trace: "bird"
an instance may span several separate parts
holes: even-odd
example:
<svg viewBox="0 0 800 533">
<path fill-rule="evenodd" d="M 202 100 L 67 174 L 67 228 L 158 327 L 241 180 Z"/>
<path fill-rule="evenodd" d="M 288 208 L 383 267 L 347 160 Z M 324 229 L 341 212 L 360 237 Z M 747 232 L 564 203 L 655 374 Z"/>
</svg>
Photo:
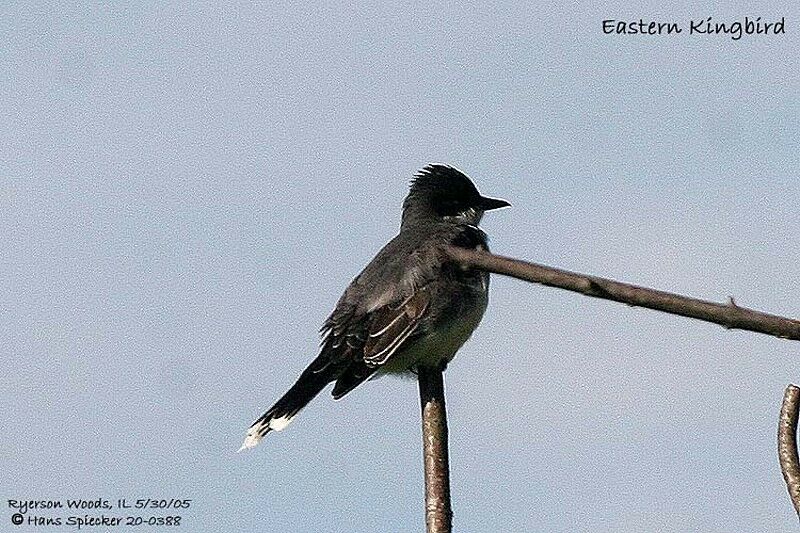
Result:
<svg viewBox="0 0 800 533">
<path fill-rule="evenodd" d="M 339 400 L 366 380 L 386 374 L 415 373 L 422 366 L 436 367 L 444 370 L 481 321 L 488 303 L 489 273 L 457 264 L 446 253 L 447 246 L 488 251 L 488 237 L 478 226 L 485 212 L 512 205 L 504 200 L 482 196 L 470 178 L 455 167 L 444 164 L 429 164 L 413 175 L 408 194 L 403 202 L 400 230 L 351 282 L 320 329 L 321 338 L 319 354 L 299 376 L 294 385 L 250 426 L 240 451 L 256 446 L 270 431 L 282 431 L 303 408 L 329 384 L 333 382 L 332 397 Z"/>
</svg>

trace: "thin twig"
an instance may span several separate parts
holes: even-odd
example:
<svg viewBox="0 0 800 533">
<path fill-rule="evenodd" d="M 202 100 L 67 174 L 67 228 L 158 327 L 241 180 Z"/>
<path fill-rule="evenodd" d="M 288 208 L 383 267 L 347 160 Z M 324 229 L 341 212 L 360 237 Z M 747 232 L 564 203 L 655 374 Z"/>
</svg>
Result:
<svg viewBox="0 0 800 533">
<path fill-rule="evenodd" d="M 454 261 L 486 271 L 510 276 L 522 280 L 569 290 L 593 297 L 601 298 L 676 314 L 719 324 L 728 329 L 748 330 L 793 340 L 800 340 L 800 321 L 757 311 L 738 306 L 731 297 L 727 304 L 720 304 L 615 281 L 608 279 L 571 272 L 489 253 L 450 246 L 445 250 Z"/>
<path fill-rule="evenodd" d="M 430 367 L 420 367 L 417 372 L 419 384 L 422 419 L 423 450 L 425 489 L 425 514 L 427 533 L 450 533 L 452 529 L 452 514 L 450 493 L 447 420 L 442 369 Z"/>
<path fill-rule="evenodd" d="M 800 408 L 800 388 L 791 384 L 785 389 L 780 415 L 778 434 L 778 453 L 781 470 L 787 486 L 788 492 L 796 512 L 800 517 L 800 462 L 798 458 L 797 438 L 798 412 Z"/>
</svg>

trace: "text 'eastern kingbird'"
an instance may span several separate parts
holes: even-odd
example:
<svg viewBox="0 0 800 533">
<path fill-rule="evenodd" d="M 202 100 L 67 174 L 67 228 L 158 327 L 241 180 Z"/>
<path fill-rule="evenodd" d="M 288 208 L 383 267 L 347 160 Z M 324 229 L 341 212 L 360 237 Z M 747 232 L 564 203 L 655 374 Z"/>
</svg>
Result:
<svg viewBox="0 0 800 533">
<path fill-rule="evenodd" d="M 467 176 L 450 165 L 427 165 L 415 175 L 404 201 L 400 231 L 373 259 L 349 285 L 321 329 L 322 338 L 320 354 L 302 373 L 295 384 L 249 428 L 242 449 L 253 447 L 271 430 L 280 431 L 329 383 L 335 382 L 332 393 L 334 399 L 340 399 L 364 381 L 374 376 L 389 373 L 413 372 L 420 366 L 445 367 L 479 324 L 488 303 L 489 273 L 455 264 L 445 252 L 447 246 L 487 250 L 487 235 L 477 227 L 485 211 L 510 206 L 506 201 L 482 196 Z"/>
</svg>

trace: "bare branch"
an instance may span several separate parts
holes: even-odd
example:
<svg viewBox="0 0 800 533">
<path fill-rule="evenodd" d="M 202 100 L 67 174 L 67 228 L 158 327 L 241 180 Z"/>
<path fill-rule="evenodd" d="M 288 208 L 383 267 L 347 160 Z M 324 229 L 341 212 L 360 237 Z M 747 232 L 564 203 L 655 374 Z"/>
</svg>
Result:
<svg viewBox="0 0 800 533">
<path fill-rule="evenodd" d="M 429 367 L 419 367 L 418 374 L 422 419 L 423 450 L 425 489 L 425 512 L 427 533 L 450 533 L 452 529 L 452 514 L 450 492 L 448 446 L 448 433 L 442 369 Z"/>
<path fill-rule="evenodd" d="M 796 512 L 800 515 L 800 463 L 798 459 L 797 436 L 798 414 L 800 407 L 800 388 L 791 384 L 785 389 L 780 415 L 778 434 L 778 450 L 780 466 L 785 480 L 790 497 Z"/>
<path fill-rule="evenodd" d="M 728 304 L 720 304 L 592 276 L 567 271 L 488 253 L 450 246 L 445 250 L 454 261 L 483 270 L 513 277 L 522 280 L 560 288 L 596 297 L 698 319 L 719 324 L 728 329 L 740 329 L 763 333 L 786 339 L 800 340 L 800 321 L 740 307 L 730 298 Z"/>
</svg>

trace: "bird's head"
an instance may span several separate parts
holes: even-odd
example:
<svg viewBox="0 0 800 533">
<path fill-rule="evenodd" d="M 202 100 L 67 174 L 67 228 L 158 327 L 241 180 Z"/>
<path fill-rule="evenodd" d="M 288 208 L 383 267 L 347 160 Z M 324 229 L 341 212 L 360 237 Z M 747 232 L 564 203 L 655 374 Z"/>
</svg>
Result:
<svg viewBox="0 0 800 533">
<path fill-rule="evenodd" d="M 475 225 L 479 223 L 485 211 L 510 206 L 507 201 L 482 196 L 469 178 L 462 172 L 448 165 L 432 164 L 426 166 L 417 173 L 411 183 L 410 190 L 403 204 L 402 226 L 423 221 L 449 221 Z"/>
</svg>

